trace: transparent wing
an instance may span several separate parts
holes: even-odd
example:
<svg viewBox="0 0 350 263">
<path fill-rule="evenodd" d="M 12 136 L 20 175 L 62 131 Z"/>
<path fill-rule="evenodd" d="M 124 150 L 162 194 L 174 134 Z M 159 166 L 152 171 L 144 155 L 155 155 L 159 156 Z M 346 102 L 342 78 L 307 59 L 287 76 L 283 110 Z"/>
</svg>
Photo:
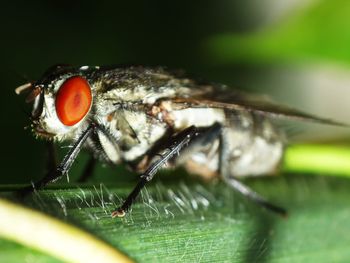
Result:
<svg viewBox="0 0 350 263">
<path fill-rule="evenodd" d="M 236 90 L 230 89 L 224 86 L 203 86 L 202 92 L 198 92 L 202 89 L 198 88 L 194 93 L 196 95 L 186 98 L 176 98 L 172 101 L 180 107 L 198 107 L 223 108 L 229 110 L 244 110 L 253 112 L 270 117 L 285 118 L 296 119 L 308 121 L 312 121 L 325 124 L 341 126 L 350 126 L 340 122 L 306 113 L 292 108 L 274 103 L 265 96 L 259 96 L 247 94 Z"/>
</svg>

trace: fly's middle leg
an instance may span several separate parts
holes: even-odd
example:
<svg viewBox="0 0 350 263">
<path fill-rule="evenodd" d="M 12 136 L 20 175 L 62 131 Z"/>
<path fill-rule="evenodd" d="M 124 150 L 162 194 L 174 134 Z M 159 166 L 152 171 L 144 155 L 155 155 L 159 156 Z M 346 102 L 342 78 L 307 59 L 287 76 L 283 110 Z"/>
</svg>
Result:
<svg viewBox="0 0 350 263">
<path fill-rule="evenodd" d="M 191 147 L 192 145 L 197 144 L 207 144 L 218 138 L 220 134 L 221 130 L 221 124 L 215 123 L 214 125 L 208 128 L 204 131 L 201 131 L 194 126 L 191 126 L 173 137 L 170 141 L 168 146 L 165 149 L 158 160 L 152 163 L 146 171 L 140 176 L 140 180 L 136 186 L 123 203 L 123 204 L 112 213 L 112 217 L 123 217 L 130 208 L 137 197 L 146 184 L 151 181 L 158 170 L 169 161 L 171 161 L 179 155 L 181 151 Z"/>
</svg>

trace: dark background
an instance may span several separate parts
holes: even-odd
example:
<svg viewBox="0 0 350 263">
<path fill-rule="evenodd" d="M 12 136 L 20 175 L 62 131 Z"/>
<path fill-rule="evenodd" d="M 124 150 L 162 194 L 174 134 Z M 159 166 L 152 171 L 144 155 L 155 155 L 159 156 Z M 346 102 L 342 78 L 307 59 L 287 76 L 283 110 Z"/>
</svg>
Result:
<svg viewBox="0 0 350 263">
<path fill-rule="evenodd" d="M 24 98 L 15 95 L 14 88 L 30 80 L 35 80 L 50 66 L 57 63 L 66 63 L 76 65 L 98 65 L 130 63 L 152 65 L 164 65 L 174 68 L 180 68 L 214 81 L 216 68 L 207 60 L 201 46 L 206 37 L 219 32 L 242 30 L 247 26 L 240 23 L 239 14 L 234 5 L 229 1 L 220 6 L 214 1 L 206 3 L 199 1 L 53 1 L 14 1 L 1 6 L 1 84 L 2 88 L 1 103 L 1 126 L 2 150 L 0 183 L 25 183 L 41 176 L 45 153 L 43 141 L 35 140 L 30 131 L 22 128 L 30 123 L 25 110 Z"/>
<path fill-rule="evenodd" d="M 263 93 L 269 92 L 263 88 L 270 82 L 264 82 L 262 76 L 276 68 L 276 63 L 258 65 L 240 59 L 232 60 L 228 63 L 219 63 L 209 54 L 205 44 L 210 37 L 222 34 L 246 34 L 257 31 L 262 27 L 277 23 L 294 9 L 296 1 L 285 1 L 291 4 L 277 10 L 272 8 L 280 1 L 227 1 L 14 1 L 1 5 L 0 17 L 1 31 L 1 55 L 0 74 L 2 91 L 1 96 L 1 134 L 2 146 L 0 183 L 12 184 L 19 183 L 26 183 L 41 176 L 45 158 L 44 142 L 35 139 L 29 130 L 24 130 L 24 126 L 29 125 L 29 120 L 25 112 L 28 108 L 23 97 L 15 95 L 14 90 L 17 86 L 39 77 L 49 66 L 59 63 L 78 65 L 134 64 L 159 65 L 183 69 L 195 76 L 209 80 L 228 84 L 244 89 L 256 89 Z M 108 177 L 115 172 L 110 169 L 106 169 Z M 84 156 L 78 160 L 79 165 L 85 161 Z M 252 79 L 263 81 L 256 83 L 252 85 Z M 236 49 L 236 54 L 241 51 Z"/>
</svg>

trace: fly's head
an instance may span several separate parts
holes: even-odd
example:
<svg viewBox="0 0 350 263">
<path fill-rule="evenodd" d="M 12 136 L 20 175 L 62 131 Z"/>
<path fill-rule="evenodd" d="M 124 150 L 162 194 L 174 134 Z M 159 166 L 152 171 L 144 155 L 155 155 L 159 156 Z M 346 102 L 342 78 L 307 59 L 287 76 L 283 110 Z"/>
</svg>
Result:
<svg viewBox="0 0 350 263">
<path fill-rule="evenodd" d="M 89 78 L 89 73 L 91 69 L 87 67 L 75 68 L 64 66 L 56 66 L 47 71 L 40 80 L 33 83 L 29 83 L 21 86 L 16 89 L 17 94 L 21 93 L 25 91 L 30 91 L 25 102 L 32 102 L 33 106 L 31 114 L 31 119 L 33 131 L 36 136 L 56 140 L 62 140 L 75 137 L 76 131 L 83 128 L 88 125 L 89 115 L 93 107 L 94 95 L 94 86 Z"/>
</svg>

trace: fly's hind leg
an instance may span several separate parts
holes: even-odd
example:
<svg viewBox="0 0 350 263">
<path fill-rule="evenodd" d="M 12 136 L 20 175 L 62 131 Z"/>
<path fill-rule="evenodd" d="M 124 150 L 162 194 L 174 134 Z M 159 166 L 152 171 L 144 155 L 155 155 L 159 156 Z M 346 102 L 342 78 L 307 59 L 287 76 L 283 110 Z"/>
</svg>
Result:
<svg viewBox="0 0 350 263">
<path fill-rule="evenodd" d="M 220 140 L 220 150 L 219 154 L 220 162 L 220 174 L 224 182 L 233 189 L 249 199 L 255 203 L 267 209 L 284 217 L 288 216 L 287 215 L 287 211 L 283 208 L 279 206 L 272 203 L 262 196 L 244 184 L 232 175 L 230 168 L 229 161 L 226 155 L 225 146 L 226 145 L 225 141 L 224 134 L 222 134 Z"/>
<path fill-rule="evenodd" d="M 231 176 L 229 177 L 224 177 L 223 179 L 226 183 L 228 185 L 241 194 L 257 204 L 267 209 L 284 217 L 288 216 L 287 215 L 287 211 L 285 209 L 270 202 L 266 199 L 251 189 L 235 178 Z"/>
</svg>

